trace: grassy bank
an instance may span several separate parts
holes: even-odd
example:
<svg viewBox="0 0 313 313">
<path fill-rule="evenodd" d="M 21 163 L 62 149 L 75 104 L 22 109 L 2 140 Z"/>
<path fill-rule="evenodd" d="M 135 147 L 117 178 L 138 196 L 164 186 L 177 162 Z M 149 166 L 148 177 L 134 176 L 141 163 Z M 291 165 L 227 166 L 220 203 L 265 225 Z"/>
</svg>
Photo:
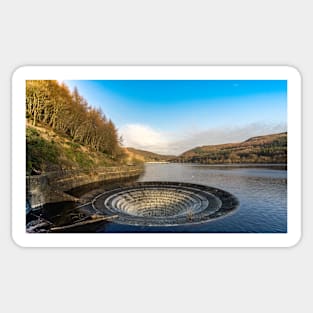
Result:
<svg viewBox="0 0 313 313">
<path fill-rule="evenodd" d="M 102 167 L 127 165 L 129 162 L 136 163 L 140 163 L 136 160 L 130 160 L 125 152 L 115 157 L 96 151 L 92 151 L 90 148 L 75 142 L 68 138 L 46 127 L 40 126 L 35 127 L 28 124 L 26 129 L 27 153 L 27 161 L 26 165 L 27 175 L 69 169 L 73 170 L 78 169 L 84 170 Z"/>
</svg>

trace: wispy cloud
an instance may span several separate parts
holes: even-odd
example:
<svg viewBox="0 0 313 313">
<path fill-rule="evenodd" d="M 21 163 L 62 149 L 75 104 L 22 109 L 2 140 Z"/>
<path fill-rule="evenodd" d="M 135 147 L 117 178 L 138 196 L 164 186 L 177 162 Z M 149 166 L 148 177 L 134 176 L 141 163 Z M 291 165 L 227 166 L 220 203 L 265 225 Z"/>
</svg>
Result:
<svg viewBox="0 0 313 313">
<path fill-rule="evenodd" d="M 197 146 L 220 144 L 234 142 L 241 142 L 251 137 L 287 131 L 287 127 L 285 123 L 278 124 L 264 123 L 259 122 L 237 127 L 226 127 L 212 128 L 200 131 L 198 130 L 187 129 L 183 132 L 172 134 L 156 130 L 147 125 L 137 124 L 129 124 L 120 129 L 120 132 L 124 140 L 124 145 L 127 146 L 150 151 L 162 154 L 171 154 L 178 155 Z"/>
</svg>

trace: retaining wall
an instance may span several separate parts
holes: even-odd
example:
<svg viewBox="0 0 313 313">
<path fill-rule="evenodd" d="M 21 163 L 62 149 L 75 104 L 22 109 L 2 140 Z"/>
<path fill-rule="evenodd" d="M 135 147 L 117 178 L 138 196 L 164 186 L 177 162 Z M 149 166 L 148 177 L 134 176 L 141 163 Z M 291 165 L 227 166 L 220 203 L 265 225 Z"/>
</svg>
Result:
<svg viewBox="0 0 313 313">
<path fill-rule="evenodd" d="M 26 198 L 31 209 L 40 207 L 45 204 L 50 203 L 68 201 L 74 201 L 79 200 L 74 197 L 66 193 L 66 191 L 89 184 L 104 181 L 135 177 L 140 175 L 143 171 L 143 167 L 139 166 L 123 166 L 119 167 L 113 167 L 99 168 L 95 170 L 67 170 L 55 172 L 51 172 L 40 175 L 28 176 L 26 178 Z"/>
</svg>

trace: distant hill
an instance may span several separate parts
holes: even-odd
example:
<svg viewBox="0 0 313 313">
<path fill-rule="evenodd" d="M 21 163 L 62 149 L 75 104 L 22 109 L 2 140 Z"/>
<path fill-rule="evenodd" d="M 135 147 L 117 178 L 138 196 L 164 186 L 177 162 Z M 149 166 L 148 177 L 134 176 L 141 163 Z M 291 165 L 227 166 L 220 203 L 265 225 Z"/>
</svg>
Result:
<svg viewBox="0 0 313 313">
<path fill-rule="evenodd" d="M 134 159 L 138 161 L 145 162 L 161 162 L 168 161 L 174 158 L 176 156 L 166 155 L 162 155 L 155 153 L 143 150 L 128 147 L 125 149 L 129 152 L 127 152 L 131 159 Z"/>
<path fill-rule="evenodd" d="M 197 147 L 185 152 L 178 157 L 171 159 L 172 162 L 211 164 L 234 163 L 287 163 L 287 132 L 282 133 L 253 137 L 243 142 L 237 143 L 232 143 Z"/>
</svg>

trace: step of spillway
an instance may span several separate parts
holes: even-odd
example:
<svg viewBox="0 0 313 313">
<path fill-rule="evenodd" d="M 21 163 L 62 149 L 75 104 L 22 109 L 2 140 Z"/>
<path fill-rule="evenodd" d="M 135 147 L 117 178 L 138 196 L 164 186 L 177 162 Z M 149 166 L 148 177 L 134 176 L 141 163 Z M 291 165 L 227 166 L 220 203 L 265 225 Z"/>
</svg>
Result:
<svg viewBox="0 0 313 313">
<path fill-rule="evenodd" d="M 154 226 L 164 226 L 199 223 L 203 223 L 226 215 L 234 211 L 238 207 L 239 202 L 235 196 L 223 190 L 207 186 L 188 183 L 172 182 L 140 182 L 128 186 L 114 189 L 97 196 L 92 203 L 94 209 L 103 214 L 108 215 L 118 215 L 114 222 L 124 224 Z"/>
</svg>

